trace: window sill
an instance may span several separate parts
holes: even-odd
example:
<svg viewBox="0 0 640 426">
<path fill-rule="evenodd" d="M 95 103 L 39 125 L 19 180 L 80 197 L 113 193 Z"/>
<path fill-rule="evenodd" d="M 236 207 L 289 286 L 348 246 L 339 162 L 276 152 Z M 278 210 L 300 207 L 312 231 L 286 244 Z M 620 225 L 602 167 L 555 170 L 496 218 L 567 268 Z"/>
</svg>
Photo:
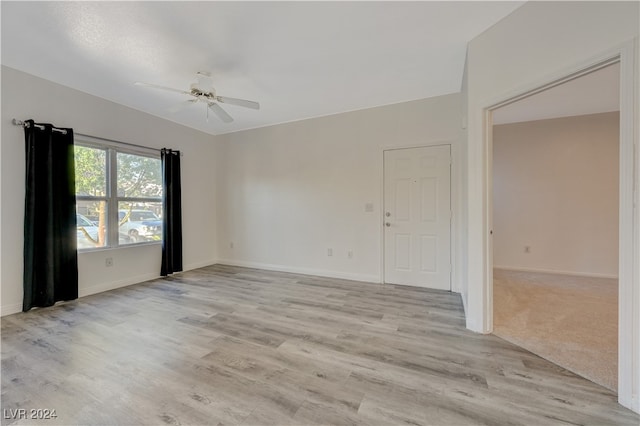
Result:
<svg viewBox="0 0 640 426">
<path fill-rule="evenodd" d="M 116 246 L 101 247 L 91 248 L 83 248 L 77 250 L 78 254 L 94 253 L 101 252 L 118 250 L 150 246 L 161 245 L 163 241 L 150 241 L 148 242 L 142 242 L 124 245 Z"/>
</svg>

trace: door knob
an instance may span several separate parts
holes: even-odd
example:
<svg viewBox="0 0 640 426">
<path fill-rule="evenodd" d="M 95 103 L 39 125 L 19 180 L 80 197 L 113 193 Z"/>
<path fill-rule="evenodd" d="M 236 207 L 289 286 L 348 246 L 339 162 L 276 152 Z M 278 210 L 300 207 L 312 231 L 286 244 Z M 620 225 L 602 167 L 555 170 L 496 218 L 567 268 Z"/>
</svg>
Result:
<svg viewBox="0 0 640 426">
<path fill-rule="evenodd" d="M 391 226 L 390 222 L 386 222 L 385 225 L 386 227 L 390 227 Z"/>
</svg>

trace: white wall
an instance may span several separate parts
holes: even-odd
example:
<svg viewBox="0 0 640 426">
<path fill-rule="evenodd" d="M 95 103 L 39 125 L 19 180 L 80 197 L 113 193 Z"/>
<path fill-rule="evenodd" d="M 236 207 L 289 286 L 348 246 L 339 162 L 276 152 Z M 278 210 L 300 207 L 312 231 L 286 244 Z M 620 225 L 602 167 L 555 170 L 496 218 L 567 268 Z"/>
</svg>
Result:
<svg viewBox="0 0 640 426">
<path fill-rule="evenodd" d="M 487 236 L 485 232 L 487 220 L 487 172 L 484 164 L 487 158 L 484 119 L 484 109 L 497 102 L 547 83 L 567 69 L 573 69 L 580 64 L 587 65 L 590 60 L 638 36 L 638 2 L 528 2 L 469 43 L 467 60 L 468 168 L 468 260 L 467 286 L 463 291 L 468 294 L 467 326 L 476 331 L 488 331 L 488 321 L 484 306 L 486 301 L 485 284 L 487 257 Z"/>
<path fill-rule="evenodd" d="M 22 306 L 24 179 L 24 133 L 22 128 L 11 124 L 12 117 L 23 120 L 31 118 L 38 122 L 49 122 L 62 127 L 73 127 L 75 132 L 151 147 L 179 149 L 185 154 L 182 158 L 183 233 L 184 267 L 188 269 L 214 263 L 216 258 L 215 245 L 216 236 L 214 170 L 211 164 L 217 155 L 214 137 L 48 81 L 2 66 L 2 87 L 1 194 L 2 209 L 1 224 L 1 307 L 3 315 L 20 311 Z M 158 277 L 160 268 L 160 244 L 139 247 L 104 250 L 79 254 L 79 292 L 82 296 Z M 112 257 L 115 265 L 109 268 L 105 266 L 105 257 Z"/>
<path fill-rule="evenodd" d="M 220 136 L 219 140 L 224 144 L 224 165 L 219 167 L 218 212 L 219 245 L 218 250 L 221 262 L 377 282 L 381 280 L 382 163 L 382 148 L 423 145 L 439 142 L 451 143 L 454 154 L 455 173 L 459 173 L 458 151 L 461 132 L 461 106 L 459 94 L 439 97 L 312 119 Z M 373 203 L 373 213 L 365 212 L 365 203 Z M 333 248 L 333 257 L 327 256 L 327 248 Z M 353 259 L 348 259 L 347 252 L 353 250 Z M 460 221 L 457 215 L 454 221 L 458 227 Z"/>
<path fill-rule="evenodd" d="M 488 147 L 489 134 L 486 125 L 486 109 L 500 102 L 551 82 L 614 54 L 622 54 L 621 73 L 621 150 L 626 153 L 620 157 L 628 160 L 633 157 L 633 143 L 638 144 L 638 72 L 636 55 L 640 53 L 638 38 L 640 23 L 639 2 L 528 2 L 469 43 L 467 59 L 467 94 L 468 134 L 467 143 L 468 175 L 467 179 L 468 235 L 467 241 L 468 259 L 467 279 L 462 291 L 467 301 L 467 327 L 478 332 L 491 332 L 492 304 L 489 284 L 491 257 L 489 204 L 490 158 Z M 638 411 L 640 407 L 640 327 L 637 320 L 640 303 L 638 288 L 638 256 L 633 250 L 633 240 L 637 246 L 639 228 L 636 223 L 632 236 L 626 236 L 620 243 L 632 248 L 620 253 L 621 263 L 625 265 L 625 280 L 620 316 L 625 320 L 620 323 L 619 402 Z M 626 207 L 620 212 L 630 223 L 633 213 L 629 185 L 624 185 L 622 202 Z M 634 166 L 621 163 L 622 174 L 628 178 Z"/>
<path fill-rule="evenodd" d="M 591 276 L 618 277 L 619 135 L 619 113 L 613 112 L 516 123 L 493 126 L 493 254 L 495 267 L 520 270 L 566 273 Z"/>
</svg>

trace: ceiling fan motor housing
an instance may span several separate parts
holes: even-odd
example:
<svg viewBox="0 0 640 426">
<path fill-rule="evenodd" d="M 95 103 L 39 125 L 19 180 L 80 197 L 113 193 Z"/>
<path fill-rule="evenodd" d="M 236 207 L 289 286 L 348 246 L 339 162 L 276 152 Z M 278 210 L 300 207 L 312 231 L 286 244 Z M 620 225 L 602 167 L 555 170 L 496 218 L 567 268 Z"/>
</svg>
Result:
<svg viewBox="0 0 640 426">
<path fill-rule="evenodd" d="M 190 86 L 190 93 L 194 96 L 198 97 L 199 98 L 206 98 L 205 100 L 215 101 L 215 90 L 211 88 L 211 91 L 207 92 L 202 91 L 199 87 L 198 89 L 198 83 L 192 83 Z"/>
</svg>

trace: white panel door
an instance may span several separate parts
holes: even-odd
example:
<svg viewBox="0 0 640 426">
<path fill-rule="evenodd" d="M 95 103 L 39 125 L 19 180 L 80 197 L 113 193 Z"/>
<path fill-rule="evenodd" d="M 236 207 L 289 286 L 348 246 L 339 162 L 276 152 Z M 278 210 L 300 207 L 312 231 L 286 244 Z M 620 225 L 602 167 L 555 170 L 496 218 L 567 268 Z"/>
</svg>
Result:
<svg viewBox="0 0 640 426">
<path fill-rule="evenodd" d="M 450 145 L 390 150 L 384 152 L 384 277 L 386 283 L 416 286 L 447 290 L 451 289 L 451 217 L 450 188 L 451 176 Z"/>
</svg>

